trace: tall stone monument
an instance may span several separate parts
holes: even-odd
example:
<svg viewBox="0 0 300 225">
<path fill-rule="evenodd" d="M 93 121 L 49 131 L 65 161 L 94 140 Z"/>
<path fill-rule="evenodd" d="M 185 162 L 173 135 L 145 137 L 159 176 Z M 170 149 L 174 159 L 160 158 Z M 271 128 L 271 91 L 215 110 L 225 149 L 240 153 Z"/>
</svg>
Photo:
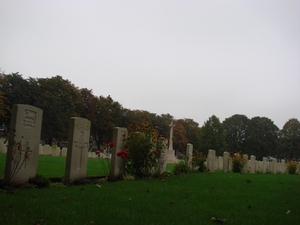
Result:
<svg viewBox="0 0 300 225">
<path fill-rule="evenodd" d="M 66 162 L 65 179 L 65 183 L 71 183 L 74 181 L 86 178 L 87 166 L 88 154 L 90 134 L 90 130 L 91 122 L 87 119 L 76 117 L 71 117 L 69 125 L 68 144 Z"/>
<path fill-rule="evenodd" d="M 36 107 L 29 105 L 17 104 L 13 106 L 12 111 L 12 115 L 10 124 L 11 134 L 8 145 L 5 170 L 4 183 L 8 185 L 17 184 L 21 184 L 27 182 L 30 177 L 34 177 L 37 171 L 38 157 L 40 138 L 42 122 L 42 117 L 43 111 Z"/>
<path fill-rule="evenodd" d="M 175 156 L 175 150 L 173 148 L 173 131 L 174 125 L 173 120 L 169 126 L 170 126 L 170 131 L 169 146 L 167 151 L 166 152 L 166 162 L 170 163 L 174 163 L 178 162 L 177 158 Z"/>
</svg>

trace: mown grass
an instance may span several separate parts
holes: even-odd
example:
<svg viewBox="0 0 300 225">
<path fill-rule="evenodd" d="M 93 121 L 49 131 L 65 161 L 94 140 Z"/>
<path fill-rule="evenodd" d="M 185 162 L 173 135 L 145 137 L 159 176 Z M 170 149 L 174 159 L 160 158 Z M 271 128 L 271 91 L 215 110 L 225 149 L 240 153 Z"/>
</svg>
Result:
<svg viewBox="0 0 300 225">
<path fill-rule="evenodd" d="M 39 155 L 37 173 L 47 177 L 64 177 L 65 175 L 66 157 L 54 157 L 42 155 Z M 98 158 L 89 158 L 88 160 L 87 171 L 87 176 L 104 176 L 105 174 L 103 167 Z M 4 177 L 5 166 L 6 154 L 4 154 L 0 153 L 0 179 L 3 179 Z M 168 164 L 167 166 L 167 170 L 169 171 L 173 168 L 173 164 Z M 109 164 L 105 158 L 103 161 L 106 167 L 109 168 Z"/>
<path fill-rule="evenodd" d="M 66 187 L 59 183 L 53 184 L 51 188 L 43 189 L 16 189 L 14 194 L 9 194 L 4 190 L 0 191 L 0 224 L 35 224 L 38 220 L 40 225 L 53 224 L 154 224 L 160 225 L 173 224 L 214 224 L 210 217 L 227 218 L 226 224 L 297 224 L 300 220 L 300 209 L 299 205 L 300 193 L 300 176 L 283 174 L 247 174 L 225 173 L 219 171 L 212 173 L 195 173 L 182 176 L 170 176 L 163 179 L 156 179 L 110 182 Z M 286 214 L 289 209 L 290 213 Z"/>
</svg>

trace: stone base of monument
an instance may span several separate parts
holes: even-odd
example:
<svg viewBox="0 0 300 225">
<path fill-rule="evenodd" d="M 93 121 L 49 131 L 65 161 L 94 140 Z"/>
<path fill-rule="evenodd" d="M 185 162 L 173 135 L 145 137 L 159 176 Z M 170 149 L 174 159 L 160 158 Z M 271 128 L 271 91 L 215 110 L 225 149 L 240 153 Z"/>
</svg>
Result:
<svg viewBox="0 0 300 225">
<path fill-rule="evenodd" d="M 166 150 L 165 152 L 166 156 L 165 154 L 166 162 L 169 163 L 177 163 L 178 161 L 178 160 L 175 156 L 175 150 Z"/>
</svg>

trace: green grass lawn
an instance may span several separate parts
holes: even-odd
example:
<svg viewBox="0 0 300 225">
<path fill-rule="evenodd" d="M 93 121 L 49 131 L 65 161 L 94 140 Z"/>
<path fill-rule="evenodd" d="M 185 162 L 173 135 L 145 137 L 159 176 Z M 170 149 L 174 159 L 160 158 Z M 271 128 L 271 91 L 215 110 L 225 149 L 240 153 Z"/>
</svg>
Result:
<svg viewBox="0 0 300 225">
<path fill-rule="evenodd" d="M 299 205 L 300 195 L 300 176 L 284 174 L 247 174 L 225 173 L 217 171 L 213 173 L 195 173 L 182 176 L 170 176 L 164 179 L 154 179 L 110 182 L 66 187 L 59 183 L 53 184 L 51 188 L 43 189 L 28 188 L 16 189 L 14 194 L 9 194 L 4 190 L 0 190 L 0 224 L 7 225 L 22 224 L 34 224 L 37 220 L 39 225 L 54 224 L 130 224 L 147 225 L 153 224 L 158 225 L 179 224 L 217 224 L 211 221 L 211 217 L 218 217 L 227 219 L 224 224 L 246 225 L 251 224 L 299 224 L 300 218 L 300 209 Z M 65 164 L 60 158 L 54 157 L 58 160 L 42 166 L 48 169 L 48 175 L 51 176 L 52 167 L 56 177 L 60 173 L 64 174 L 64 165 L 60 167 L 52 164 Z M 0 164 L 1 172 L 4 164 Z M 92 168 L 89 173 L 93 175 Z M 286 213 L 290 209 L 290 213 Z"/>
<path fill-rule="evenodd" d="M 39 155 L 38 163 L 38 167 L 37 171 L 38 173 L 47 177 L 64 177 L 65 175 L 66 157 L 56 157 L 41 155 Z M 88 160 L 87 171 L 87 176 L 103 176 L 106 174 L 105 173 L 101 164 L 98 158 L 89 158 Z M 0 153 L 0 179 L 3 179 L 4 177 L 5 166 L 6 154 L 4 154 Z M 167 166 L 167 170 L 169 171 L 173 168 L 173 164 L 168 164 Z M 106 160 L 104 160 L 104 163 L 106 163 L 107 167 L 109 166 Z"/>
</svg>

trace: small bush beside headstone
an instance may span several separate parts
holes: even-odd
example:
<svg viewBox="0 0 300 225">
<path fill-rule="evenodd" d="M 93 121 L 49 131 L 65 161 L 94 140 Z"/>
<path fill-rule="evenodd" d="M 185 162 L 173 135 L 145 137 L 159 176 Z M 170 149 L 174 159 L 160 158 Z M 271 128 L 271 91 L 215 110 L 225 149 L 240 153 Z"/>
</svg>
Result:
<svg viewBox="0 0 300 225">
<path fill-rule="evenodd" d="M 292 159 L 289 163 L 288 161 L 287 168 L 287 172 L 290 174 L 296 174 L 297 166 L 298 164 L 296 160 L 294 159 Z"/>
<path fill-rule="evenodd" d="M 234 153 L 231 158 L 232 167 L 232 171 L 235 173 L 240 173 L 244 170 L 243 169 L 246 162 L 245 158 L 244 158 L 242 153 L 240 152 L 236 152 L 238 153 Z"/>
<path fill-rule="evenodd" d="M 35 176 L 28 179 L 28 184 L 30 184 L 38 188 L 46 188 L 50 186 L 50 179 L 42 175 L 38 174 L 35 175 Z"/>
</svg>

